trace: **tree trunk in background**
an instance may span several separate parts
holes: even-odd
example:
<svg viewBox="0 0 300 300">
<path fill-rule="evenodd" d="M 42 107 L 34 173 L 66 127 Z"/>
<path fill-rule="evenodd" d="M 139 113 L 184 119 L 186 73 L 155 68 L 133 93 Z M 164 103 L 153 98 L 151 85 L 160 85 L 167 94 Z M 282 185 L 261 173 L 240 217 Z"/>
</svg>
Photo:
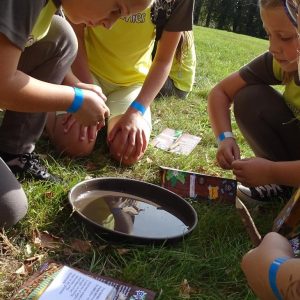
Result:
<svg viewBox="0 0 300 300">
<path fill-rule="evenodd" d="M 211 0 L 207 8 L 207 13 L 205 25 L 207 27 L 209 27 L 211 21 L 213 10 L 214 12 L 214 6 L 216 1 L 215 0 Z"/>
<path fill-rule="evenodd" d="M 257 0 L 195 0 L 194 17 L 194 24 L 209 27 L 227 30 L 256 37 L 265 38 L 265 34 L 259 14 L 259 9 L 257 4 Z"/>
<path fill-rule="evenodd" d="M 246 24 L 245 33 L 245 34 L 249 35 L 253 35 L 253 32 L 254 34 L 256 27 L 255 29 L 254 22 L 257 17 L 259 11 L 258 10 L 257 1 L 255 0 L 251 0 L 249 4 L 249 7 L 247 16 L 248 20 Z"/>
<path fill-rule="evenodd" d="M 228 20 L 232 19 L 229 17 L 231 16 L 230 11 L 232 14 L 233 8 L 233 4 L 232 0 L 222 0 L 219 6 L 223 8 L 220 11 L 217 22 L 217 26 L 215 26 L 219 29 L 230 29 L 227 27 L 230 27 L 229 24 Z"/>
<path fill-rule="evenodd" d="M 194 13 L 194 24 L 197 24 L 195 25 L 199 24 L 199 20 L 201 11 L 201 9 L 203 2 L 202 0 L 195 0 Z"/>
<path fill-rule="evenodd" d="M 240 26 L 242 11 L 242 1 L 240 0 L 238 0 L 235 5 L 234 9 L 233 18 L 232 28 L 233 32 L 240 32 Z"/>
</svg>

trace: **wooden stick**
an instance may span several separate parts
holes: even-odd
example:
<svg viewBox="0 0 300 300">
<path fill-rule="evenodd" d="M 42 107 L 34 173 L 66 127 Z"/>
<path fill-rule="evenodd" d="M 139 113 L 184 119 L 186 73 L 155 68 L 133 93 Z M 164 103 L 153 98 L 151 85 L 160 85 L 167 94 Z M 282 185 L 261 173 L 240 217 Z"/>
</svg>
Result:
<svg viewBox="0 0 300 300">
<path fill-rule="evenodd" d="M 236 208 L 246 229 L 248 234 L 249 234 L 251 241 L 254 247 L 257 247 L 260 243 L 262 239 L 260 233 L 259 233 L 255 224 L 248 210 L 241 200 L 237 197 L 236 198 Z"/>
</svg>

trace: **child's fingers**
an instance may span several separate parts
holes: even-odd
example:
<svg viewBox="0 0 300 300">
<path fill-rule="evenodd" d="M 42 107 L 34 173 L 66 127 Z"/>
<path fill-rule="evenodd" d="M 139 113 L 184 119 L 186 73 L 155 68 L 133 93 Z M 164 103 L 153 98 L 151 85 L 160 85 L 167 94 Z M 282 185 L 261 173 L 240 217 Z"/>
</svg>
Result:
<svg viewBox="0 0 300 300">
<path fill-rule="evenodd" d="M 75 118 L 73 118 L 70 114 L 70 116 L 67 121 L 68 122 L 63 123 L 64 129 L 64 133 L 68 133 L 76 122 L 77 122 Z"/>
<path fill-rule="evenodd" d="M 86 126 L 80 126 L 80 130 L 79 139 L 81 141 L 87 140 L 87 135 L 88 127 Z"/>
<path fill-rule="evenodd" d="M 235 160 L 239 160 L 240 158 L 240 149 L 238 147 L 234 147 L 233 150 L 234 161 Z"/>
<path fill-rule="evenodd" d="M 128 160 L 132 155 L 134 148 L 136 144 L 136 136 L 134 132 L 132 132 L 128 135 L 127 140 L 127 147 L 124 148 L 124 154 L 123 156 L 125 160 Z"/>
<path fill-rule="evenodd" d="M 95 141 L 96 137 L 97 137 L 98 125 L 96 126 L 89 126 L 87 130 L 88 141 L 91 142 Z"/>
<path fill-rule="evenodd" d="M 109 133 L 107 139 L 110 144 L 114 139 L 115 139 L 116 135 L 119 130 L 119 129 L 117 125 L 113 127 L 113 128 Z"/>
</svg>

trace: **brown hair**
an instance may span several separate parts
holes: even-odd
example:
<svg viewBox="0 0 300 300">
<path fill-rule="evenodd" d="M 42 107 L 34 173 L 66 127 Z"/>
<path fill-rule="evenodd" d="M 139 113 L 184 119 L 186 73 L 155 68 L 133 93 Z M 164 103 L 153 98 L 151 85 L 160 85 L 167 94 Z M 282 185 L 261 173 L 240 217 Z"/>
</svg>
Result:
<svg viewBox="0 0 300 300">
<path fill-rule="evenodd" d="M 175 57 L 180 64 L 184 56 L 187 52 L 189 47 L 191 47 L 193 43 L 193 35 L 191 31 L 183 31 L 181 35 L 181 37 L 176 50 Z"/>
<path fill-rule="evenodd" d="M 258 0 L 258 4 L 261 10 L 262 9 L 270 9 L 274 8 L 281 7 L 283 8 L 283 4 L 281 0 Z M 286 84 L 290 82 L 295 76 L 297 73 L 297 71 L 293 71 L 289 72 L 283 72 L 283 83 Z M 296 0 L 298 4 L 299 2 L 300 4 L 300 0 Z"/>
</svg>

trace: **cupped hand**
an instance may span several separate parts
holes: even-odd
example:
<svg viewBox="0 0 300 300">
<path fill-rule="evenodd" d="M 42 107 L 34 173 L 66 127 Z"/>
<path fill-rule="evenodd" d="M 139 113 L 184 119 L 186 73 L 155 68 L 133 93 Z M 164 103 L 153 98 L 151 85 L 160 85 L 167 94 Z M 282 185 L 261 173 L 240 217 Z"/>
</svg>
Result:
<svg viewBox="0 0 300 300">
<path fill-rule="evenodd" d="M 115 125 L 111 131 L 108 136 L 108 143 L 111 149 L 111 152 L 115 152 L 118 158 L 126 163 L 126 161 L 135 161 L 142 156 L 146 149 L 147 145 L 147 140 L 145 130 L 144 131 L 145 122 L 143 118 L 139 112 L 129 112 L 127 111 L 118 121 Z"/>
<path fill-rule="evenodd" d="M 232 162 L 235 160 L 240 159 L 240 151 L 239 147 L 236 142 L 235 139 L 231 138 L 227 138 L 221 142 L 220 143 L 217 152 L 216 156 L 219 166 L 224 169 L 232 169 Z"/>
<path fill-rule="evenodd" d="M 100 87 L 93 85 L 88 85 L 90 89 L 82 89 L 84 98 L 83 103 L 81 107 L 77 112 L 73 114 L 75 118 L 80 124 L 88 126 L 91 125 L 96 125 L 100 123 L 105 123 L 105 119 L 109 117 L 110 113 L 109 109 L 105 103 L 106 97 L 104 96 Z M 78 86 L 84 85 L 87 86 L 87 84 L 80 83 Z"/>
<path fill-rule="evenodd" d="M 232 162 L 233 173 L 236 177 L 236 179 L 244 185 L 251 187 L 264 185 L 268 184 L 277 183 L 273 181 L 272 172 L 272 168 L 273 162 L 269 160 L 257 157 L 252 157 L 254 158 L 243 159 Z"/>
</svg>

